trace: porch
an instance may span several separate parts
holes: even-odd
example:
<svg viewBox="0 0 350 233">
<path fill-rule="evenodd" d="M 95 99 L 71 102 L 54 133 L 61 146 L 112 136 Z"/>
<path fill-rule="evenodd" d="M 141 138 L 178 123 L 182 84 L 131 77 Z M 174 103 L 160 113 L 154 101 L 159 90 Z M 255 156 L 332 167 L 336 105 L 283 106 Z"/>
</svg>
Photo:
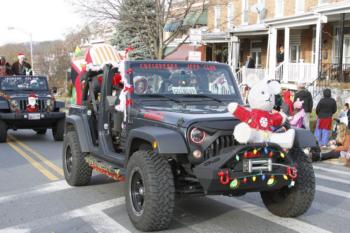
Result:
<svg viewBox="0 0 350 233">
<path fill-rule="evenodd" d="M 261 37 L 263 35 L 268 38 L 266 41 L 262 40 L 259 58 L 265 57 L 254 69 L 245 67 L 241 60 L 246 56 L 247 51 L 252 56 L 256 56 L 253 52 L 254 48 L 252 46 L 248 47 L 244 44 L 250 32 L 243 34 L 243 32 L 232 32 L 234 37 L 239 37 L 239 42 L 240 50 L 245 52 L 237 54 L 241 62 L 239 68 L 238 72 L 236 72 L 238 82 L 243 84 L 248 82 L 251 77 L 266 78 L 279 80 L 284 84 L 290 84 L 305 83 L 310 86 L 325 86 L 332 82 L 340 82 L 338 83 L 350 82 L 350 14 L 345 12 L 350 12 L 350 3 L 341 4 L 333 4 L 325 8 L 317 8 L 311 13 L 278 19 L 270 20 L 265 22 L 266 32 L 262 30 L 256 32 L 260 35 L 250 35 L 251 40 Z M 284 60 L 280 63 L 277 62 L 276 56 L 282 44 L 284 48 Z"/>
<path fill-rule="evenodd" d="M 316 64 L 308 63 L 287 63 L 283 62 L 276 67 L 273 71 L 274 75 L 273 79 L 278 80 L 282 83 L 296 84 L 299 83 L 305 83 L 308 85 L 312 84 L 317 78 L 317 68 Z M 259 68 L 249 68 L 241 67 L 236 73 L 236 77 L 239 84 L 247 84 L 252 77 L 257 78 L 261 80 L 265 78 L 268 78 L 270 73 L 269 69 Z"/>
</svg>

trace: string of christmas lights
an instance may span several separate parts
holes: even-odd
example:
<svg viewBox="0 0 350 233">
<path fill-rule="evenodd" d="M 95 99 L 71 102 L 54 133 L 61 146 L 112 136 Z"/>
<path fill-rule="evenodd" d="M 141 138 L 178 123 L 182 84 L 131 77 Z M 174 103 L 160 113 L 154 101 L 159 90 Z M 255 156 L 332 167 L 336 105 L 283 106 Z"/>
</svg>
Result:
<svg viewBox="0 0 350 233">
<path fill-rule="evenodd" d="M 219 180 L 222 185 L 228 185 L 232 189 L 237 189 L 240 185 L 242 183 L 246 184 L 249 180 L 255 183 L 258 181 L 258 177 L 262 181 L 266 180 L 266 185 L 271 186 L 275 185 L 277 182 L 277 177 L 282 177 L 286 181 L 290 181 L 289 187 L 294 186 L 297 175 L 297 171 L 294 165 L 292 166 L 287 165 L 278 163 L 272 163 L 273 166 L 280 166 L 286 168 L 286 173 L 282 173 L 264 174 L 261 170 L 259 173 L 251 174 L 245 176 L 235 177 L 230 177 L 229 173 L 230 169 L 222 170 L 218 172 Z M 282 159 L 286 158 L 285 151 L 281 151 L 274 148 L 270 148 L 266 146 L 266 147 L 255 148 L 251 148 L 238 152 L 234 158 L 236 162 L 240 162 L 242 155 L 244 159 L 251 158 L 256 158 L 260 157 L 264 155 L 270 158 L 277 154 Z M 241 171 L 235 171 L 238 172 L 243 172 Z M 232 174 L 234 171 L 232 169 Z"/>
</svg>

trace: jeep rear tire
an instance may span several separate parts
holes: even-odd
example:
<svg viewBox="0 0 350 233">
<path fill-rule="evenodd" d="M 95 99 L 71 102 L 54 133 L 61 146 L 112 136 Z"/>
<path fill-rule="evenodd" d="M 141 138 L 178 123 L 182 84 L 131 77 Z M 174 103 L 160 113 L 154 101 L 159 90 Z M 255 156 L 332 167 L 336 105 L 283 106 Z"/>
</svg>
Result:
<svg viewBox="0 0 350 233">
<path fill-rule="evenodd" d="M 64 129 L 65 121 L 66 120 L 62 119 L 61 120 L 60 119 L 52 129 L 52 131 L 53 137 L 55 141 L 62 141 L 63 139 L 64 133 Z"/>
<path fill-rule="evenodd" d="M 8 127 L 6 123 L 4 121 L 0 120 L 0 143 L 6 142 L 7 138 L 7 133 Z"/>
<path fill-rule="evenodd" d="M 46 134 L 47 130 L 48 129 L 42 128 L 44 129 L 34 129 L 34 130 L 37 134 L 42 135 Z"/>
<path fill-rule="evenodd" d="M 311 160 L 306 156 L 304 152 L 299 149 L 292 149 L 289 153 L 295 161 L 297 168 L 297 176 L 294 187 L 289 188 L 284 186 L 281 190 L 267 191 L 261 192 L 261 196 L 264 203 L 268 210 L 272 213 L 278 216 L 283 217 L 296 217 L 301 215 L 307 211 L 310 207 L 313 201 L 315 193 L 315 176 Z"/>
<path fill-rule="evenodd" d="M 80 146 L 77 134 L 75 131 L 71 131 L 66 134 L 65 139 L 63 143 L 63 165 L 64 175 L 66 180 L 69 185 L 74 186 L 82 186 L 87 185 L 90 181 L 92 173 L 92 168 L 88 166 L 85 160 L 86 153 L 81 152 Z"/>
<path fill-rule="evenodd" d="M 135 152 L 131 157 L 128 163 L 127 168 L 125 186 L 126 206 L 128 214 L 134 226 L 141 231 L 159 231 L 167 228 L 172 220 L 175 198 L 174 180 L 171 168 L 166 159 L 152 151 L 139 150 Z"/>
</svg>

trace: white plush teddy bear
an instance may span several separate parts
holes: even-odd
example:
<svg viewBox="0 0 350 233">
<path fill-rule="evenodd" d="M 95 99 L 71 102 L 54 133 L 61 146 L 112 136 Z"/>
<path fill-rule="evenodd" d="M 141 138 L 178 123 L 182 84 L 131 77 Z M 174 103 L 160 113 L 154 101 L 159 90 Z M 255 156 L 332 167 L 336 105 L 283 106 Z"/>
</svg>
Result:
<svg viewBox="0 0 350 233">
<path fill-rule="evenodd" d="M 272 113 L 275 102 L 275 95 L 279 93 L 281 89 L 280 84 L 276 81 L 262 80 L 253 85 L 248 95 L 248 99 L 251 109 L 246 108 L 235 103 L 231 103 L 228 105 L 228 109 L 234 116 L 242 121 L 242 122 L 237 125 L 234 130 L 234 136 L 237 141 L 242 144 L 249 143 L 259 143 L 266 142 L 275 143 L 286 149 L 292 148 L 295 135 L 295 129 L 290 129 L 282 133 L 276 133 L 272 132 L 273 128 L 280 126 L 285 122 L 287 117 L 284 113 L 276 112 Z"/>
</svg>

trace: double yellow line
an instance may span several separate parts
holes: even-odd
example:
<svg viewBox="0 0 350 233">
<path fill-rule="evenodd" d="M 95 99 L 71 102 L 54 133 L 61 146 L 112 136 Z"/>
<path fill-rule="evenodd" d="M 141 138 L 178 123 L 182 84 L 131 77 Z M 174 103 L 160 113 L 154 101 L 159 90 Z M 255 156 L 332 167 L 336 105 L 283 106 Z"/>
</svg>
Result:
<svg viewBox="0 0 350 233">
<path fill-rule="evenodd" d="M 63 176 L 63 172 L 62 168 L 59 167 L 47 159 L 42 155 L 31 148 L 24 143 L 18 140 L 9 134 L 7 144 L 20 155 L 24 158 L 35 168 L 44 175 L 51 181 L 55 181 L 60 179 L 57 175 Z M 43 165 L 44 163 L 47 167 L 52 169 L 52 172 Z"/>
</svg>

